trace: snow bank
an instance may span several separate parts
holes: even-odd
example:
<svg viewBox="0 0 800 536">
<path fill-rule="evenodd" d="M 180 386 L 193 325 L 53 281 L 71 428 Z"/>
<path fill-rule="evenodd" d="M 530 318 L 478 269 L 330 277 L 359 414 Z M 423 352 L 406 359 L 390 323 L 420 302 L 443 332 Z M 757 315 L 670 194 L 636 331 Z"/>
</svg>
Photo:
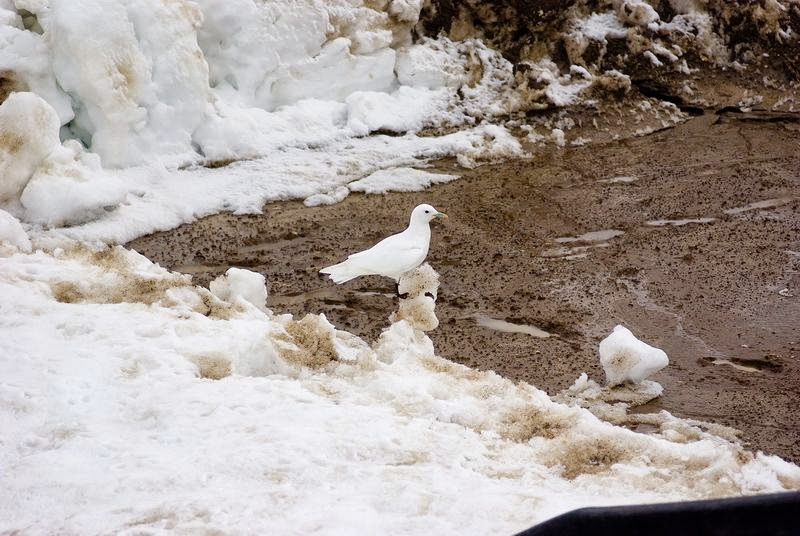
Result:
<svg viewBox="0 0 800 536">
<path fill-rule="evenodd" d="M 457 154 L 462 165 L 525 155 L 518 141 L 503 128 L 479 122 L 514 110 L 512 65 L 478 40 L 423 39 L 412 45 L 411 28 L 418 20 L 421 1 L 395 0 L 390 2 L 254 0 L 175 2 L 160 0 L 77 0 L 69 2 L 18 2 L 5 8 L 0 29 L 0 66 L 4 81 L 35 92 L 51 105 L 58 117 L 36 131 L 29 124 L 17 127 L 39 143 L 11 160 L 0 190 L 0 205 L 30 224 L 61 229 L 72 238 L 121 242 L 222 210 L 257 212 L 266 201 L 301 197 L 309 205 L 339 202 L 348 194 L 347 184 L 382 169 L 424 164 L 427 159 Z M 444 177 L 431 176 L 382 185 L 382 190 L 418 188 Z M 427 129 L 463 129 L 439 138 L 414 134 Z M 407 135 L 360 139 L 376 132 Z M 58 129 L 65 145 L 58 149 Z"/>
<path fill-rule="evenodd" d="M 224 210 L 240 213 L 259 213 L 266 202 L 288 199 L 308 199 L 309 204 L 342 200 L 347 192 L 347 185 L 380 169 L 415 166 L 423 166 L 428 159 L 457 154 L 460 161 L 469 166 L 511 156 L 525 156 L 518 141 L 503 127 L 484 125 L 438 137 L 409 135 L 393 137 L 379 136 L 331 141 L 319 148 L 291 147 L 277 150 L 268 158 L 239 162 L 219 168 L 194 168 L 173 170 L 153 165 L 106 172 L 120 184 L 124 184 L 129 193 L 122 203 L 112 210 L 103 210 L 97 219 L 81 225 L 33 231 L 33 241 L 56 248 L 65 238 L 92 242 L 124 243 L 149 232 L 169 229 L 198 218 Z"/>
<path fill-rule="evenodd" d="M 626 382 L 639 383 L 668 365 L 668 357 L 664 351 L 649 345 L 638 339 L 625 326 L 617 325 L 609 336 L 602 340 L 599 346 L 600 360 L 606 375 L 608 385 L 612 386 Z"/>
<path fill-rule="evenodd" d="M 106 165 L 116 167 L 133 165 L 156 155 L 181 163 L 195 159 L 191 144 L 191 134 L 202 123 L 208 99 L 208 67 L 196 40 L 196 31 L 203 18 L 193 3 L 146 0 L 123 2 L 116 0 L 82 0 L 56 3 L 41 11 L 43 27 L 50 41 L 54 72 L 60 86 L 75 102 L 75 120 L 69 125 L 72 132 L 99 154 Z"/>
<path fill-rule="evenodd" d="M 121 247 L 95 252 L 76 248 L 0 257 L 0 426 L 4 430 L 0 453 L 4 470 L 0 496 L 0 532 L 71 533 L 181 531 L 285 532 L 461 534 L 465 525 L 476 533 L 512 533 L 569 509 L 584 506 L 689 499 L 800 488 L 800 468 L 771 456 L 751 453 L 700 426 L 672 418 L 648 436 L 604 422 L 583 408 L 557 403 L 535 387 L 464 367 L 436 356 L 431 340 L 406 319 L 390 324 L 374 347 L 333 327 L 319 314 L 299 319 L 225 301 Z"/>
</svg>

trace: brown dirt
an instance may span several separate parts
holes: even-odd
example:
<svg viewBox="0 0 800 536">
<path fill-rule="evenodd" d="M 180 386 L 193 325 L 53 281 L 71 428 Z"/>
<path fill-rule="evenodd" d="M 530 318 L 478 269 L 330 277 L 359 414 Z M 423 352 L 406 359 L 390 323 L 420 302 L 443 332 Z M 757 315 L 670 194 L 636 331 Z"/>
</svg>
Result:
<svg viewBox="0 0 800 536">
<path fill-rule="evenodd" d="M 297 202 L 270 204 L 258 217 L 222 214 L 132 242 L 130 246 L 165 266 L 195 275 L 201 285 L 235 265 L 264 273 L 271 288 L 269 306 L 277 312 L 324 313 L 337 326 L 374 341 L 394 308 L 392 281 L 365 277 L 337 287 L 316 272 L 402 228 L 413 205 L 428 201 L 451 216 L 446 225 L 434 227 L 429 262 L 442 275 L 436 312 L 442 324 L 430 334 L 439 353 L 452 360 L 529 382 L 553 394 L 569 386 L 583 370 L 596 380 L 604 380 L 597 354 L 598 343 L 618 322 L 669 354 L 670 365 L 652 378 L 664 384 L 664 396 L 641 410 L 666 409 L 676 414 L 738 427 L 750 446 L 800 462 L 800 266 L 800 122 L 796 114 L 707 114 L 646 137 L 546 152 L 532 159 L 457 171 L 463 179 L 418 193 L 375 196 L 352 195 L 336 206 L 308 208 Z M 549 338 L 497 331 L 476 325 L 478 315 L 535 326 L 556 335 Z M 611 228 L 625 233 L 604 241 L 559 243 L 554 240 Z M 654 227 L 645 223 L 654 219 L 715 218 L 714 222 Z M 781 199 L 781 205 L 726 214 L 727 210 L 770 199 Z M 604 245 L 576 250 L 571 258 L 557 248 Z M 436 168 L 453 173 L 454 162 L 439 161 Z M 602 182 L 617 177 L 634 177 L 634 182 Z"/>
</svg>

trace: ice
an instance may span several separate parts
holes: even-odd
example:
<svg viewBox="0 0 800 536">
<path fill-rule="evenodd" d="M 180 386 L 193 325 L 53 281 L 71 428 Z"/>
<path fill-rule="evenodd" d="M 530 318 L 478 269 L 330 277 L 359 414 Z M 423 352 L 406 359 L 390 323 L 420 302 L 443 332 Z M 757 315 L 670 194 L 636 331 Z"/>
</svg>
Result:
<svg viewBox="0 0 800 536">
<path fill-rule="evenodd" d="M 379 170 L 362 179 L 351 182 L 348 186 L 351 191 L 372 194 L 379 194 L 389 192 L 406 192 L 419 191 L 429 187 L 434 184 L 442 184 L 458 179 L 458 175 L 435 173 L 407 167 L 398 167 Z"/>
<path fill-rule="evenodd" d="M 611 386 L 627 382 L 640 383 L 650 376 L 668 365 L 668 357 L 664 351 L 649 345 L 638 339 L 625 326 L 617 325 L 609 336 L 602 340 L 599 346 L 600 360 L 606 375 L 607 384 Z"/>
<path fill-rule="evenodd" d="M 20 251 L 26 252 L 30 252 L 32 248 L 31 243 L 26 232 L 19 221 L 13 216 L 6 211 L 0 210 L 0 256 L 4 251 L 3 247 L 12 246 Z"/>
</svg>

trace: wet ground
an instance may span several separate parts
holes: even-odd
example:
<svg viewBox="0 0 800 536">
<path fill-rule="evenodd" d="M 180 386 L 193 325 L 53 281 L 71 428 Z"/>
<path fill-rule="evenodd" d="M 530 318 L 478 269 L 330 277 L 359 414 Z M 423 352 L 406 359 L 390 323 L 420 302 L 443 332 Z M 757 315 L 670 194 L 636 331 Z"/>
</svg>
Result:
<svg viewBox="0 0 800 536">
<path fill-rule="evenodd" d="M 792 114 L 710 113 L 652 135 L 617 142 L 548 151 L 531 159 L 465 170 L 448 161 L 437 162 L 436 169 L 461 174 L 463 179 L 418 193 L 375 196 L 352 195 L 335 206 L 308 208 L 297 202 L 270 204 L 260 216 L 219 215 L 132 242 L 130 246 L 169 268 L 193 274 L 201 285 L 233 265 L 265 273 L 270 285 L 270 307 L 277 312 L 324 312 L 334 324 L 371 340 L 376 339 L 393 308 L 393 282 L 379 278 L 361 278 L 337 287 L 316 272 L 404 227 L 411 207 L 428 201 L 451 216 L 444 225 L 434 225 L 429 262 L 442 275 L 437 310 L 442 325 L 430 334 L 440 356 L 529 382 L 553 394 L 570 385 L 583 370 L 596 380 L 604 379 L 597 357 L 597 344 L 618 322 L 669 354 L 670 366 L 653 377 L 666 388 L 663 397 L 644 408 L 731 425 L 743 431 L 742 439 L 752 447 L 800 462 L 800 120 Z"/>
</svg>

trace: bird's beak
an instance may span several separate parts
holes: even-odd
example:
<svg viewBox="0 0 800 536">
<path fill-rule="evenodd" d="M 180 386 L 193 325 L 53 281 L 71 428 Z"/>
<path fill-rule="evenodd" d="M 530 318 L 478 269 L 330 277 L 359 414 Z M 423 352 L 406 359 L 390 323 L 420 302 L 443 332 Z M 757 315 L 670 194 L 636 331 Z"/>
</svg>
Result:
<svg viewBox="0 0 800 536">
<path fill-rule="evenodd" d="M 441 219 L 448 219 L 448 215 L 444 213 L 440 212 L 438 212 L 435 216 L 436 218 Z"/>
</svg>

